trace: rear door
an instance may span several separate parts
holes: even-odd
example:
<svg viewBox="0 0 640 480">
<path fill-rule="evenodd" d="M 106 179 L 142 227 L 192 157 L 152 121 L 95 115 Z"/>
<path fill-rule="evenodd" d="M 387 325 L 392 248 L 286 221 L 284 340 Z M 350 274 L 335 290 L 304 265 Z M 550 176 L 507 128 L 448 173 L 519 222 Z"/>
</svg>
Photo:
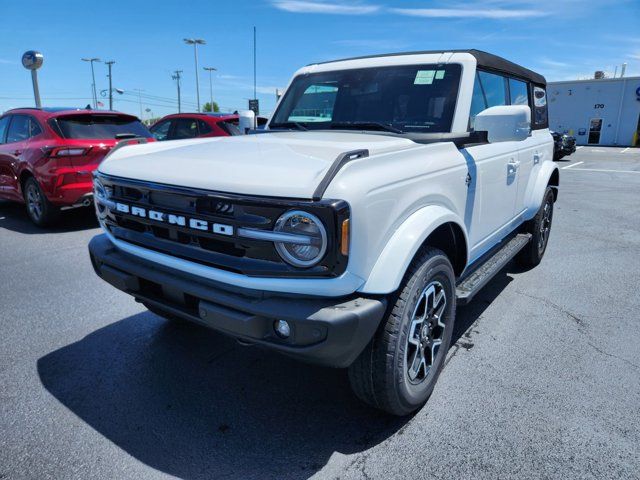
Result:
<svg viewBox="0 0 640 480">
<path fill-rule="evenodd" d="M 516 170 L 518 159 L 518 150 L 521 142 L 500 142 L 472 146 L 461 150 L 469 166 L 469 200 L 466 207 L 465 218 L 472 247 L 471 260 L 475 260 L 501 240 L 511 230 L 516 208 L 517 191 Z M 490 106 L 508 105 L 507 81 L 503 76 L 489 72 L 477 71 L 472 100 L 470 123 L 472 127 L 476 115 Z"/>
</svg>

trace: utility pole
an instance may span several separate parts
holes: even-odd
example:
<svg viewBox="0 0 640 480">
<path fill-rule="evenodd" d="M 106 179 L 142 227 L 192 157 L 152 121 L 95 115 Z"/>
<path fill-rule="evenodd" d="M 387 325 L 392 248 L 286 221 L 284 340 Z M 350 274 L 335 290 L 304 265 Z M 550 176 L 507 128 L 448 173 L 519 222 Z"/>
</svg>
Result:
<svg viewBox="0 0 640 480">
<path fill-rule="evenodd" d="M 94 109 L 97 109 L 97 96 L 95 78 L 94 66 L 94 62 L 98 62 L 102 61 L 98 58 L 94 57 L 90 58 L 82 58 L 81 60 L 83 61 L 90 62 L 91 67 L 92 79 L 92 89 Z"/>
<path fill-rule="evenodd" d="M 211 113 L 215 112 L 214 111 L 213 104 L 212 83 L 212 73 L 213 71 L 217 71 L 217 69 L 213 67 L 203 67 L 203 69 L 209 72 L 210 82 L 210 103 Z"/>
<path fill-rule="evenodd" d="M 186 44 L 194 46 L 195 72 L 196 70 L 196 82 L 197 104 L 197 111 L 200 112 L 200 106 L 199 85 L 199 74 L 198 61 L 197 46 L 206 44 L 205 40 L 197 38 L 194 39 L 190 38 L 183 39 Z"/>
<path fill-rule="evenodd" d="M 145 91 L 142 89 L 133 89 L 133 90 L 138 92 L 139 101 L 140 117 L 139 117 L 141 121 L 143 118 L 143 113 L 141 96 L 141 92 Z"/>
<path fill-rule="evenodd" d="M 254 93 L 253 98 L 255 99 L 257 98 L 256 77 L 256 28 L 254 25 L 253 30 L 253 52 L 254 82 Z"/>
<path fill-rule="evenodd" d="M 116 62 L 112 60 L 110 61 L 106 61 L 105 64 L 107 65 L 108 69 L 109 89 L 109 110 L 113 110 L 113 99 L 112 78 L 112 65 Z"/>
<path fill-rule="evenodd" d="M 172 76 L 172 80 L 176 80 L 177 85 L 178 105 L 178 113 L 181 113 L 181 102 L 180 83 L 182 70 L 176 70 Z"/>
</svg>

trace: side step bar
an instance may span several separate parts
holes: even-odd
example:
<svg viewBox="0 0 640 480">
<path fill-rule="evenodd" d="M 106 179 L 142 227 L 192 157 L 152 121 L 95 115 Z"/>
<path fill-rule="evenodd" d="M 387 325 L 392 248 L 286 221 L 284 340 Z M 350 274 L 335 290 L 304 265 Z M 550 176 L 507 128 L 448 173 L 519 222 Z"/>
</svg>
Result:
<svg viewBox="0 0 640 480">
<path fill-rule="evenodd" d="M 456 290 L 457 301 L 458 305 L 466 305 L 478 292 L 493 277 L 528 244 L 533 235 L 527 233 L 517 235 L 508 241 L 493 254 L 487 258 L 484 262 L 458 284 Z"/>
</svg>

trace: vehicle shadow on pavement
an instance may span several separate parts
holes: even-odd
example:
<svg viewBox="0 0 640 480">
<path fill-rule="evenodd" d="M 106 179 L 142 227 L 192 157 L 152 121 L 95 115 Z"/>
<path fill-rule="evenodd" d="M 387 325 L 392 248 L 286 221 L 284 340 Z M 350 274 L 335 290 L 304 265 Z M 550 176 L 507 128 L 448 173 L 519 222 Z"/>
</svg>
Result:
<svg viewBox="0 0 640 480">
<path fill-rule="evenodd" d="M 168 322 L 150 313 L 140 313 L 97 330 L 80 340 L 38 359 L 37 368 L 44 387 L 73 413 L 124 451 L 153 468 L 183 478 L 301 479 L 309 477 L 324 467 L 334 453 L 351 454 L 367 450 L 394 435 L 401 435 L 412 417 L 399 418 L 386 415 L 364 405 L 351 393 L 346 371 L 307 365 L 256 347 L 242 347 L 232 340 L 202 327 Z M 459 310 L 458 323 L 450 356 L 454 355 L 461 341 L 472 342 L 464 334 L 511 279 L 501 273 L 474 305 Z"/>
<path fill-rule="evenodd" d="M 18 233 L 29 234 L 58 233 L 85 230 L 98 227 L 98 222 L 96 218 L 94 207 L 85 207 L 73 209 L 61 212 L 60 216 L 55 225 L 43 228 L 38 227 L 31 222 L 28 216 L 24 205 L 14 202 L 0 200 L 0 228 L 4 228 Z"/>
</svg>

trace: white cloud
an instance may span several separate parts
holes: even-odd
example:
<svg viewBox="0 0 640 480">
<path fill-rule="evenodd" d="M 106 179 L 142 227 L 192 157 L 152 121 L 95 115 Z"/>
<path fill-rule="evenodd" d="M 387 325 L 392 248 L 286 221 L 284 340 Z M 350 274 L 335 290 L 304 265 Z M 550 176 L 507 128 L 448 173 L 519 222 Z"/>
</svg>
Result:
<svg viewBox="0 0 640 480">
<path fill-rule="evenodd" d="M 486 9 L 478 8 L 415 8 L 391 8 L 390 11 L 397 14 L 408 16 L 434 18 L 477 18 L 502 19 L 525 18 L 545 16 L 549 14 L 549 12 L 531 9 L 517 9 L 495 8 Z"/>
<path fill-rule="evenodd" d="M 17 62 L 9 60 L 3 59 L 0 58 L 0 64 L 17 64 Z"/>
<path fill-rule="evenodd" d="M 628 55 L 628 57 L 636 60 L 640 60 L 640 52 L 638 53 L 632 53 Z"/>
<path fill-rule="evenodd" d="M 545 58 L 539 60 L 539 63 L 548 67 L 563 68 L 567 68 L 571 66 L 570 64 L 564 62 L 556 61 L 551 59 Z"/>
<path fill-rule="evenodd" d="M 353 5 L 345 5 L 337 3 L 330 3 L 317 1 L 299 0 L 276 0 L 272 2 L 275 7 L 281 10 L 298 13 L 342 14 L 343 15 L 355 15 L 375 13 L 380 10 L 380 6 L 376 5 L 359 4 Z"/>
</svg>

